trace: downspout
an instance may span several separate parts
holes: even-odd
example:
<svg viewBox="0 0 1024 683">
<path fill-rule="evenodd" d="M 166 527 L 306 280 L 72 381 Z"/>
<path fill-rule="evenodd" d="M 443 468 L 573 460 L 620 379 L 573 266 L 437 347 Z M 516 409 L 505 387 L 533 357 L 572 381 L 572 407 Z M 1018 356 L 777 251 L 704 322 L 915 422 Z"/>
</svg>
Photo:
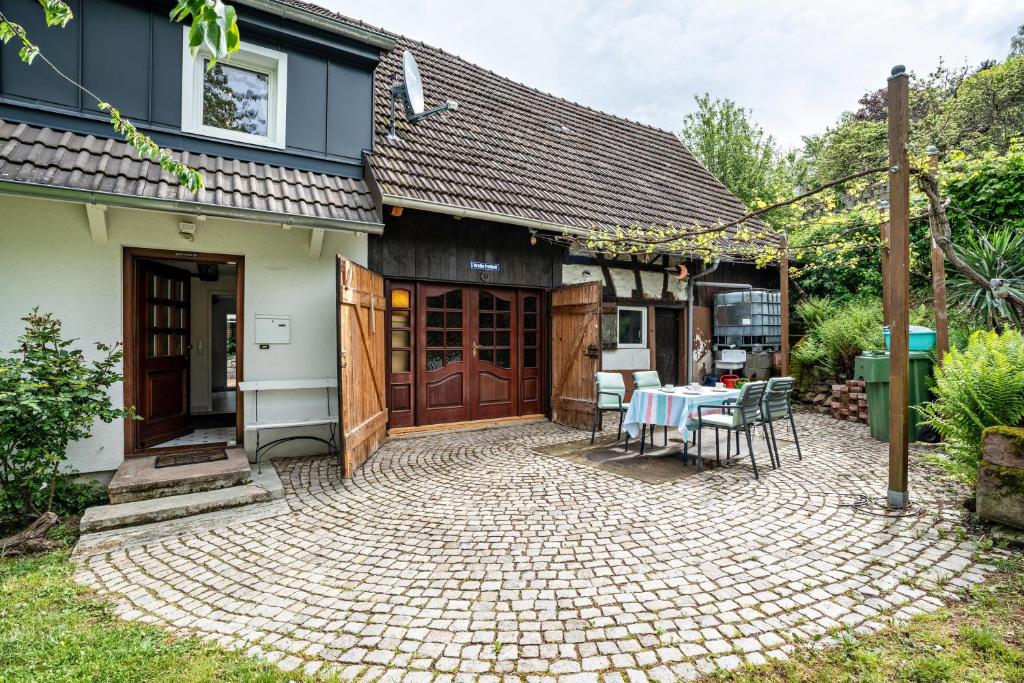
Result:
<svg viewBox="0 0 1024 683">
<path fill-rule="evenodd" d="M 693 353 L 694 331 L 693 317 L 695 281 L 708 275 L 716 271 L 720 264 L 720 259 L 717 258 L 712 261 L 711 267 L 690 276 L 687 282 L 687 302 L 688 306 L 687 323 L 687 339 L 685 347 L 687 351 L 687 383 L 693 383 Z"/>
</svg>

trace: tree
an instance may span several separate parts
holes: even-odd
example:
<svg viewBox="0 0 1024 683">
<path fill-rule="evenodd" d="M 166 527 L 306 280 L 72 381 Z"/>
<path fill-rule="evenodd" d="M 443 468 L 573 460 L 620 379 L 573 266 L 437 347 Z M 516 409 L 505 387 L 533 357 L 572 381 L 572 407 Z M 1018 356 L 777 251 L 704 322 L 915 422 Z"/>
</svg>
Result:
<svg viewBox="0 0 1024 683">
<path fill-rule="evenodd" d="M 1018 29 L 1015 35 L 1011 39 L 1008 57 L 1024 57 L 1024 23 Z"/>
<path fill-rule="evenodd" d="M 695 98 L 698 111 L 688 114 L 684 119 L 680 136 L 692 153 L 734 194 L 748 206 L 755 206 L 759 202 L 772 202 L 786 189 L 791 189 L 792 185 L 784 179 L 786 173 L 783 169 L 795 169 L 797 165 L 795 155 L 787 165 L 780 157 L 774 139 L 752 121 L 750 112 L 729 99 L 713 99 L 706 94 Z"/>
<path fill-rule="evenodd" d="M 1024 136 L 1024 56 L 1008 58 L 1004 63 L 979 71 L 964 79 L 957 90 L 956 97 L 944 101 L 936 117 L 935 139 L 931 141 L 946 150 L 959 150 L 971 155 L 979 155 L 990 150 L 1003 154 L 1008 150 L 1014 138 Z"/>
<path fill-rule="evenodd" d="M 163 149 L 148 136 L 140 132 L 131 121 L 121 116 L 119 110 L 63 72 L 43 54 L 38 45 L 32 41 L 23 26 L 9 19 L 0 9 L 0 40 L 4 45 L 16 38 L 21 44 L 18 56 L 29 66 L 38 58 L 59 75 L 95 101 L 97 108 L 109 115 L 112 128 L 142 156 L 158 162 L 163 169 L 176 177 L 185 187 L 194 192 L 202 187 L 202 176 L 196 171 L 174 158 L 168 150 Z M 179 23 L 191 17 L 189 42 L 193 59 L 204 46 L 211 54 L 210 67 L 239 48 L 240 40 L 235 9 L 220 0 L 179 0 L 170 13 L 170 19 Z M 65 27 L 73 18 L 72 10 L 65 0 L 39 0 L 48 27 Z M 127 60 L 132 55 L 124 55 Z"/>
</svg>

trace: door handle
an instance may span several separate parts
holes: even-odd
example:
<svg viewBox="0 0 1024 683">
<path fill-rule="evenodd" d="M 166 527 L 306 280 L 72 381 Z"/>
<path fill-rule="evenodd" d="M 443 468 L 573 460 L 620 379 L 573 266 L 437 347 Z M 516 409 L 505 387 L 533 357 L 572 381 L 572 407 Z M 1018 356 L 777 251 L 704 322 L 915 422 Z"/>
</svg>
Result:
<svg viewBox="0 0 1024 683">
<path fill-rule="evenodd" d="M 476 340 L 472 344 L 472 354 L 474 358 L 476 358 L 478 354 L 479 345 Z"/>
</svg>

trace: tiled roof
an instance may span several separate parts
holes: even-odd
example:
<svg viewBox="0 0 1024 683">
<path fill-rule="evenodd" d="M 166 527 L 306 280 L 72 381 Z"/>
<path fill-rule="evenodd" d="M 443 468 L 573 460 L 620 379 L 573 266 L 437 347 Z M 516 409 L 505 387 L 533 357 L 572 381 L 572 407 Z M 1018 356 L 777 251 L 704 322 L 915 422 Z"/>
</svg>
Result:
<svg viewBox="0 0 1024 683">
<path fill-rule="evenodd" d="M 155 162 L 140 158 L 128 144 L 116 139 L 76 133 L 0 120 L 0 183 L 21 183 L 112 195 L 129 196 L 272 214 L 283 224 L 292 216 L 316 220 L 376 224 L 380 222 L 371 193 L 363 180 L 188 152 L 175 153 L 176 157 L 202 173 L 206 187 L 195 194 L 189 192 Z"/>
<path fill-rule="evenodd" d="M 396 35 L 398 48 L 384 55 L 376 77 L 375 149 L 369 161 L 374 180 L 383 194 L 508 215 L 577 228 L 631 226 L 712 224 L 735 220 L 747 211 L 740 201 L 693 157 L 673 133 L 600 112 L 522 85 L 441 50 Z M 399 108 L 398 141 L 387 139 L 390 110 L 389 87 L 400 70 L 403 49 L 412 51 L 420 68 L 428 108 L 450 99 L 458 102 L 458 110 L 408 125 Z"/>
</svg>

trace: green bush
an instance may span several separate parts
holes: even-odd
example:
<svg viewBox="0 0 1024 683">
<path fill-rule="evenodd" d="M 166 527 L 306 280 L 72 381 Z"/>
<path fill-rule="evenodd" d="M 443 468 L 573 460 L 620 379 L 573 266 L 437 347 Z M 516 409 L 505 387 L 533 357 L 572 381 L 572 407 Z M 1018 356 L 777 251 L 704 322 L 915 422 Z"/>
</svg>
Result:
<svg viewBox="0 0 1024 683">
<path fill-rule="evenodd" d="M 953 463 L 969 473 L 976 473 L 982 450 L 982 433 L 986 427 L 998 425 L 1016 426 L 1024 420 L 1024 337 L 1017 330 L 1008 330 L 1001 334 L 993 331 L 975 331 L 964 349 L 952 349 L 945 357 L 942 366 L 936 370 L 935 400 L 918 408 L 925 420 L 941 434 L 945 442 L 945 451 Z"/>
<path fill-rule="evenodd" d="M 0 357 L 0 514 L 10 518 L 24 520 L 52 509 L 57 503 L 66 510 L 77 509 L 92 494 L 83 494 L 81 486 L 67 481 L 68 472 L 61 468 L 69 443 L 88 437 L 97 419 L 106 422 L 121 418 L 134 418 L 134 413 L 114 407 L 107 390 L 122 378 L 116 370 L 122 359 L 120 347 L 96 344 L 98 359 L 90 361 L 63 336 L 60 321 L 50 315 L 33 311 L 25 320 L 27 326 L 16 350 L 8 357 Z"/>
<path fill-rule="evenodd" d="M 795 305 L 795 313 L 805 328 L 805 336 L 793 347 L 791 359 L 794 372 L 804 386 L 814 381 L 841 381 L 852 376 L 855 357 L 866 350 L 881 348 L 884 344 L 882 333 L 883 322 L 880 302 L 869 299 L 857 300 L 839 304 L 828 298 L 811 297 Z"/>
<path fill-rule="evenodd" d="M 838 303 L 826 297 L 809 297 L 794 306 L 795 315 L 804 327 L 805 335 L 791 350 L 791 368 L 803 387 L 814 381 L 843 381 L 852 377 L 856 357 L 865 351 L 884 350 L 883 328 L 884 324 L 880 300 L 867 298 Z M 910 322 L 916 325 L 932 325 L 931 313 L 924 305 L 911 309 Z"/>
</svg>

